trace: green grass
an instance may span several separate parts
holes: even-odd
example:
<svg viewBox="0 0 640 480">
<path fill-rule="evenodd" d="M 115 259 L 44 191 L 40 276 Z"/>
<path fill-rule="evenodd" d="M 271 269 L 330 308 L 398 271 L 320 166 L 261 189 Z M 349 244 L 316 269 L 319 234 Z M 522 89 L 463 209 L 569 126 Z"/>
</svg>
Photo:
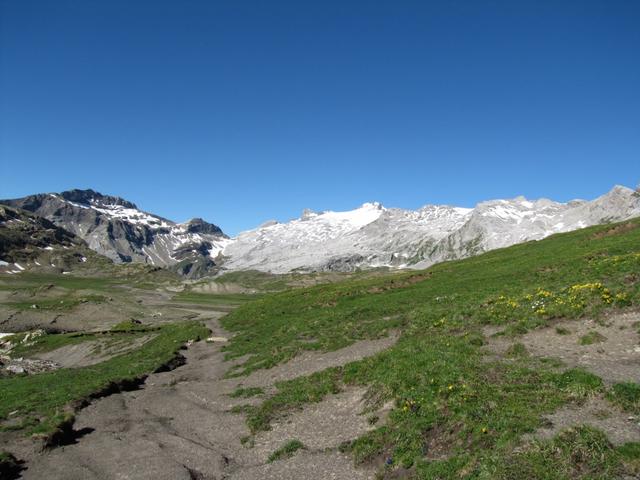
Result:
<svg viewBox="0 0 640 480">
<path fill-rule="evenodd" d="M 51 434 L 60 424 L 68 418 L 70 406 L 106 388 L 112 383 L 129 382 L 153 371 L 173 358 L 182 344 L 191 339 L 204 338 L 208 333 L 208 329 L 196 322 L 163 325 L 158 331 L 158 335 L 136 350 L 119 355 L 101 363 L 87 367 L 60 369 L 36 375 L 4 377 L 0 378 L 0 420 L 6 420 L 11 412 L 16 412 L 11 418 L 22 418 L 22 424 L 9 427 L 13 429 L 22 428 L 28 433 Z M 49 346 L 53 343 L 64 343 L 75 337 L 61 336 L 59 340 L 54 340 L 55 335 L 50 335 L 45 342 Z"/>
<path fill-rule="evenodd" d="M 289 441 L 281 447 L 272 453 L 268 458 L 269 463 L 286 458 L 293 456 L 295 452 L 306 447 L 297 439 L 294 439 Z"/>
<path fill-rule="evenodd" d="M 631 474 L 628 478 L 640 478 L 640 442 L 628 442 L 616 448 L 616 452 L 620 457 L 625 466 L 625 470 Z"/>
<path fill-rule="evenodd" d="M 4 341 L 9 341 L 14 345 L 10 352 L 11 357 L 29 357 L 38 354 L 51 351 L 65 346 L 103 339 L 106 340 L 105 346 L 121 343 L 124 344 L 132 342 L 145 333 L 159 330 L 161 327 L 145 325 L 128 320 L 117 324 L 108 331 L 91 333 L 77 332 L 57 334 L 49 334 L 43 331 L 39 336 L 34 336 L 33 332 L 28 332 L 16 334 L 9 337 L 5 337 Z"/>
<path fill-rule="evenodd" d="M 509 347 L 505 353 L 507 357 L 524 357 L 528 355 L 530 355 L 529 354 L 524 344 L 518 342 L 513 344 Z"/>
<path fill-rule="evenodd" d="M 631 412 L 636 414 L 640 414 L 640 384 L 629 382 L 625 383 L 618 383 L 612 386 L 612 387 L 607 394 L 607 398 L 614 403 L 618 405 L 626 411 Z"/>
<path fill-rule="evenodd" d="M 129 319 L 118 323 L 112 327 L 111 326 L 110 332 L 117 333 L 145 332 L 155 330 L 159 327 L 155 327 L 148 325 L 142 324 L 141 322 L 131 319 Z"/>
<path fill-rule="evenodd" d="M 248 398 L 264 394 L 264 390 L 259 387 L 239 387 L 233 392 L 228 396 L 234 398 Z"/>
<path fill-rule="evenodd" d="M 4 305 L 17 310 L 28 310 L 36 308 L 39 309 L 55 311 L 67 311 L 71 310 L 82 303 L 90 303 L 99 304 L 106 301 L 106 297 L 102 295 L 84 295 L 76 297 L 68 295 L 54 298 L 44 298 L 42 299 L 34 298 L 27 301 L 15 302 L 5 302 Z"/>
<path fill-rule="evenodd" d="M 107 292 L 115 285 L 124 284 L 124 280 L 118 280 L 117 278 L 101 276 L 82 276 L 51 274 L 47 274 L 28 272 L 24 272 L 18 276 L 14 276 L 10 284 L 0 287 L 3 289 L 11 289 L 15 290 L 20 289 L 36 289 L 43 285 L 50 285 L 76 291 L 79 290 L 91 290 Z"/>
<path fill-rule="evenodd" d="M 612 479 L 621 478 L 632 470 L 625 467 L 625 456 L 618 450 L 614 448 L 603 433 L 590 427 L 583 426 L 563 431 L 551 441 L 535 442 L 527 448 L 506 459 L 495 459 L 495 478 L 505 478 L 510 479 L 523 478 L 532 479 L 567 480 L 577 478 L 600 479 L 608 478 Z"/>
<path fill-rule="evenodd" d="M 102 303 L 112 296 L 126 296 L 127 292 L 132 290 L 145 289 L 155 290 L 160 285 L 175 285 L 179 283 L 176 275 L 162 269 L 154 269 L 146 265 L 132 264 L 114 265 L 104 261 L 99 271 L 85 272 L 85 275 L 67 275 L 26 272 L 11 277 L 11 282 L 6 279 L 0 279 L 0 290 L 16 292 L 15 300 L 3 302 L 3 305 L 19 310 L 30 310 L 34 304 L 39 309 L 47 311 L 70 311 L 82 303 Z"/>
<path fill-rule="evenodd" d="M 579 340 L 579 344 L 585 346 L 606 341 L 606 337 L 599 333 L 600 332 L 592 331 L 582 336 Z"/>
<path fill-rule="evenodd" d="M 377 277 L 386 274 L 389 270 L 386 268 L 378 268 L 346 273 L 347 272 L 317 272 L 307 273 L 293 272 L 282 274 L 276 274 L 263 272 L 252 270 L 232 272 L 227 273 L 215 278 L 214 282 L 218 284 L 230 284 L 237 285 L 246 289 L 261 292 L 276 292 L 307 286 L 330 283 L 347 279 Z M 209 283 L 208 280 L 203 283 Z"/>
<path fill-rule="evenodd" d="M 178 293 L 174 296 L 173 301 L 215 306 L 238 306 L 256 299 L 259 298 L 259 295 L 251 294 L 221 294 L 203 293 L 188 291 Z"/>
<path fill-rule="evenodd" d="M 508 465 L 531 465 L 535 474 L 543 458 L 560 468 L 556 476 L 550 468 L 548 478 L 573 478 L 567 452 L 561 448 L 564 444 L 582 448 L 585 456 L 576 469 L 589 465 L 582 478 L 613 478 L 624 462 L 611 446 L 604 447 L 598 434 L 589 431 L 556 440 L 564 443 L 548 447 L 540 443 L 540 452 L 521 457 L 521 437 L 542 426 L 542 416 L 568 403 L 581 403 L 586 397 L 604 391 L 602 380 L 582 370 L 557 371 L 558 362 L 547 362 L 528 355 L 517 346 L 510 359 L 497 360 L 487 357 L 483 327 L 498 326 L 517 343 L 520 334 L 551 324 L 558 318 L 598 317 L 603 311 L 640 304 L 640 228 L 621 229 L 619 234 L 607 234 L 612 226 L 600 226 L 491 252 L 470 259 L 440 264 L 421 272 L 394 274 L 378 278 L 365 278 L 272 294 L 244 305 L 222 319 L 223 326 L 236 334 L 224 348 L 228 359 L 249 355 L 247 360 L 230 371 L 229 376 L 243 375 L 287 361 L 304 350 L 334 351 L 359 340 L 378 338 L 397 328 L 403 334 L 395 346 L 373 357 L 278 384 L 278 391 L 257 407 L 247 407 L 247 422 L 252 432 L 269 429 L 272 420 L 343 389 L 345 385 L 366 385 L 378 404 L 390 399 L 395 406 L 386 423 L 349 445 L 357 461 L 391 460 L 392 466 L 414 467 L 422 478 L 514 478 Z M 429 449 L 446 453 L 447 460 L 427 461 Z M 594 457 L 605 459 L 602 468 L 591 468 Z M 551 454 L 554 448 L 563 450 L 556 458 Z"/>
<path fill-rule="evenodd" d="M 290 282 L 295 276 L 295 274 L 280 275 L 250 270 L 246 271 L 230 272 L 216 278 L 215 282 L 221 284 L 236 284 L 244 288 L 265 292 L 272 291 L 281 291 L 290 288 Z"/>
</svg>

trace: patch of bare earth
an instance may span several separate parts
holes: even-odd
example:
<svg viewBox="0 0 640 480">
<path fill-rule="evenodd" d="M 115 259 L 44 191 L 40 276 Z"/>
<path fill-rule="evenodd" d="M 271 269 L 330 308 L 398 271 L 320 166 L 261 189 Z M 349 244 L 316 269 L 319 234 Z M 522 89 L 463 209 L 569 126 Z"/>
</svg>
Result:
<svg viewBox="0 0 640 480">
<path fill-rule="evenodd" d="M 352 440 L 374 428 L 369 422 L 366 406 L 363 399 L 367 389 L 360 387 L 350 387 L 337 394 L 331 395 L 321 402 L 308 405 L 302 411 L 296 412 L 284 418 L 272 422 L 270 431 L 259 433 L 255 439 L 255 451 L 266 460 L 273 451 L 273 445 L 283 444 L 290 439 L 298 439 L 310 450 L 323 450 L 337 447 L 344 442 Z M 370 413 L 379 416 L 380 412 Z"/>
<path fill-rule="evenodd" d="M 567 367 L 581 367 L 601 377 L 606 384 L 621 382 L 640 382 L 640 336 L 638 332 L 639 312 L 628 312 L 610 315 L 598 321 L 587 319 L 561 321 L 550 327 L 534 330 L 517 338 L 489 337 L 489 350 L 502 356 L 514 342 L 522 343 L 530 354 L 537 356 L 560 359 Z M 595 333 L 601 336 L 600 341 L 589 345 L 580 344 L 582 337 Z M 486 333 L 495 333 L 495 329 Z"/>
<path fill-rule="evenodd" d="M 369 469 L 356 469 L 353 465 L 353 459 L 348 455 L 337 452 L 312 452 L 303 450 L 290 458 L 271 463 L 262 464 L 245 470 L 240 473 L 228 478 L 248 480 L 304 480 L 308 479 L 367 480 L 374 478 L 374 472 Z"/>
<path fill-rule="evenodd" d="M 638 332 L 640 312 L 613 313 L 597 321 L 590 319 L 560 321 L 549 327 L 532 331 L 519 337 L 509 338 L 502 336 L 494 336 L 499 330 L 494 327 L 484 330 L 489 339 L 487 347 L 493 354 L 502 357 L 506 355 L 510 347 L 515 343 L 522 343 L 529 354 L 540 357 L 560 359 L 566 368 L 580 367 L 597 375 L 608 385 L 620 382 L 640 382 L 640 336 Z M 580 425 L 590 425 L 605 432 L 614 445 L 640 440 L 640 418 L 624 412 L 601 396 L 588 398 L 583 404 L 568 404 L 545 418 L 548 424 L 527 438 L 545 439 L 553 437 L 563 429 Z M 596 339 L 595 343 L 585 345 L 580 342 L 587 336 Z"/>
<path fill-rule="evenodd" d="M 613 445 L 619 445 L 629 442 L 637 442 L 640 438 L 640 419 L 613 407 L 610 402 L 600 396 L 588 398 L 583 405 L 572 405 L 566 406 L 545 417 L 547 424 L 531 436 L 538 439 L 548 439 L 553 437 L 562 430 L 577 425 L 588 425 L 604 431 Z"/>
<path fill-rule="evenodd" d="M 350 441 L 375 428 L 369 422 L 370 415 L 385 415 L 389 408 L 367 413 L 363 398 L 367 389 L 353 387 L 327 397 L 324 401 L 306 406 L 303 410 L 273 422 L 269 431 L 260 433 L 255 437 L 253 446 L 248 450 L 256 466 L 238 470 L 228 478 L 236 480 L 280 479 L 285 478 L 295 479 L 302 478 L 372 478 L 375 472 L 372 468 L 354 468 L 353 459 L 349 456 L 339 452 L 337 448 L 340 444 Z M 279 460 L 273 463 L 268 463 L 269 455 L 292 439 L 298 440 L 304 445 L 304 449 L 297 452 L 294 458 Z M 302 477 L 303 472 L 310 477 Z"/>
<path fill-rule="evenodd" d="M 243 415 L 229 412 L 233 406 L 258 401 L 254 399 L 232 398 L 228 395 L 240 385 L 263 386 L 268 391 L 275 381 L 290 379 L 372 355 L 392 345 L 396 337 L 372 341 L 360 342 L 337 352 L 304 354 L 274 369 L 254 373 L 247 378 L 225 379 L 224 375 L 233 362 L 225 362 L 221 346 L 225 342 L 197 342 L 184 351 L 187 363 L 173 371 L 150 375 L 140 390 L 113 395 L 97 401 L 79 412 L 74 429 L 87 433 L 75 443 L 34 455 L 24 456 L 28 461 L 23 479 L 151 479 L 155 480 L 198 479 L 373 479 L 374 471 L 355 467 L 352 458 L 336 450 L 341 442 L 355 438 L 369 429 L 368 416 L 363 415 L 362 389 L 350 388 L 274 422 L 273 430 L 256 435 L 254 448 L 245 447 L 240 440 L 250 435 Z M 269 463 L 268 456 L 294 437 L 301 440 L 307 448 L 296 452 L 293 457 Z M 207 322 L 216 338 L 227 336 L 209 311 Z"/>
</svg>

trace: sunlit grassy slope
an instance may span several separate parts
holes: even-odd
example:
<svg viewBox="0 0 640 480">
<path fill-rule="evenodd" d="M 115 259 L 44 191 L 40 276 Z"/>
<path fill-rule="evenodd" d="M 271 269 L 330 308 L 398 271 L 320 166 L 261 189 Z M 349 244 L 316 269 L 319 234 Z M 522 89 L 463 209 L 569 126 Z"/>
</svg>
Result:
<svg viewBox="0 0 640 480">
<path fill-rule="evenodd" d="M 634 384 L 609 390 L 600 378 L 587 371 L 561 368 L 557 361 L 534 358 L 514 347 L 509 358 L 493 358 L 484 347 L 486 326 L 492 326 L 517 343 L 518 335 L 552 323 L 555 319 L 597 316 L 606 310 L 632 308 L 640 301 L 640 220 L 596 227 L 494 251 L 470 259 L 440 264 L 425 271 L 297 289 L 265 297 L 242 306 L 223 319 L 223 326 L 237 334 L 226 348 L 229 359 L 249 355 L 248 359 L 231 371 L 229 375 L 241 375 L 284 362 L 303 350 L 333 350 L 360 340 L 381 337 L 394 328 L 403 332 L 397 345 L 373 357 L 277 385 L 279 391 L 257 407 L 248 407 L 248 423 L 253 432 L 269 428 L 272 419 L 351 384 L 369 386 L 372 408 L 391 399 L 395 406 L 386 424 L 343 448 L 353 452 L 357 461 L 387 465 L 381 471 L 403 469 L 419 478 L 617 478 L 638 474 L 639 444 L 629 444 L 615 449 L 601 432 L 579 427 L 547 442 L 523 443 L 523 435 L 541 426 L 541 416 L 567 404 L 577 404 L 590 395 L 603 394 L 622 403 L 626 394 L 632 395 L 630 411 L 638 410 L 640 395 Z"/>
</svg>

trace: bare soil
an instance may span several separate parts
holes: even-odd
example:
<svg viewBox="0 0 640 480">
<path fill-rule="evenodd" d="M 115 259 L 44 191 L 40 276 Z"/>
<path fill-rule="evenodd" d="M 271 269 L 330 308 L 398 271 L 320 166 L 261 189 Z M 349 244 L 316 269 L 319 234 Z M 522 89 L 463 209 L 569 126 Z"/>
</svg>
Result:
<svg viewBox="0 0 640 480">
<path fill-rule="evenodd" d="M 606 386 L 621 382 L 640 382 L 640 313 L 635 310 L 621 313 L 615 313 L 598 320 L 586 319 L 561 321 L 549 327 L 532 331 L 514 339 L 501 336 L 492 336 L 499 331 L 494 328 L 484 330 L 489 339 L 488 350 L 495 355 L 503 357 L 514 343 L 522 343 L 529 354 L 541 357 L 560 359 L 565 368 L 580 367 L 601 377 Z M 612 443 L 618 445 L 623 443 L 640 441 L 640 418 L 623 411 L 601 396 L 588 398 L 583 404 L 569 404 L 546 417 L 548 424 L 527 438 L 544 439 L 553 437 L 563 429 L 581 425 L 589 425 L 599 429 L 606 433 Z M 581 338 L 596 331 L 601 341 L 588 345 L 581 344 Z"/>
<path fill-rule="evenodd" d="M 552 438 L 562 430 L 577 425 L 588 425 L 601 430 L 606 433 L 612 444 L 619 445 L 629 442 L 637 442 L 640 438 L 640 419 L 612 406 L 610 402 L 600 396 L 589 398 L 583 405 L 568 405 L 547 416 L 548 425 L 534 433 L 533 438 L 544 439 Z"/>
<path fill-rule="evenodd" d="M 610 384 L 621 382 L 640 382 L 640 336 L 639 332 L 640 312 L 630 311 L 610 315 L 598 321 L 591 319 L 569 320 L 559 322 L 550 327 L 534 330 L 516 339 L 503 337 L 490 337 L 488 347 L 493 352 L 502 356 L 514 342 L 521 342 L 530 354 L 537 356 L 560 359 L 567 367 L 581 367 L 594 373 L 602 378 L 605 383 Z M 603 341 L 583 346 L 580 342 L 582 337 L 595 331 L 603 337 Z M 496 332 L 487 330 L 485 333 L 490 335 Z"/>
<path fill-rule="evenodd" d="M 141 390 L 112 395 L 97 401 L 79 412 L 74 428 L 83 435 L 73 444 L 38 453 L 25 440 L 15 453 L 28 461 L 23 475 L 24 479 L 186 479 L 344 479 L 373 479 L 374 470 L 354 467 L 352 458 L 338 451 L 337 447 L 344 441 L 354 439 L 372 427 L 362 413 L 364 389 L 349 388 L 274 423 L 272 431 L 257 434 L 254 447 L 243 446 L 241 439 L 250 435 L 243 415 L 229 412 L 233 406 L 257 400 L 232 398 L 228 395 L 240 385 L 271 387 L 275 381 L 293 378 L 371 355 L 392 345 L 396 337 L 371 341 L 363 341 L 336 352 L 303 354 L 284 365 L 237 379 L 225 379 L 224 375 L 234 362 L 225 362 L 221 347 L 225 342 L 197 342 L 184 351 L 187 364 L 175 370 L 150 375 Z M 296 452 L 293 457 L 269 463 L 268 456 L 290 439 L 300 439 L 307 448 Z M 228 337 L 216 320 L 222 315 L 209 312 L 202 316 L 216 337 Z"/>
</svg>

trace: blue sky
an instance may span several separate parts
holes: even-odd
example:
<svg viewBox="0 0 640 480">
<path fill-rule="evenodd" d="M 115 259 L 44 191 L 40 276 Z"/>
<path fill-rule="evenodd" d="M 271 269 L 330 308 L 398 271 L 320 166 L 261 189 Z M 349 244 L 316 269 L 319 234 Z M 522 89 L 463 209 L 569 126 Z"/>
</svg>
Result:
<svg viewBox="0 0 640 480">
<path fill-rule="evenodd" d="M 481 200 L 520 195 L 567 200 L 575 197 L 594 198 L 617 183 L 635 187 L 640 178 L 640 2 L 628 0 L 478 1 L 306 1 L 0 0 L 0 197 L 15 197 L 37 192 L 86 187 L 128 198 L 144 209 L 179 221 L 200 215 L 232 234 L 272 218 L 283 220 L 298 216 L 303 208 L 348 210 L 370 200 L 408 209 L 434 202 L 470 206 Z"/>
</svg>

